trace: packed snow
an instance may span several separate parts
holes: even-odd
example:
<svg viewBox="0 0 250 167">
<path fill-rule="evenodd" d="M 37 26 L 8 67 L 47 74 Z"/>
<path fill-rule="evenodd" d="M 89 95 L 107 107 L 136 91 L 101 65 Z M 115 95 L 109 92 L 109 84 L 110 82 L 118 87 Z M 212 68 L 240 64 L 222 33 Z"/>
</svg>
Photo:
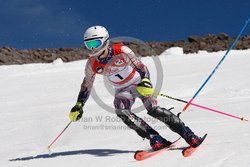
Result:
<svg viewBox="0 0 250 167">
<path fill-rule="evenodd" d="M 75 103 L 84 74 L 85 60 L 67 63 L 58 60 L 50 64 L 35 64 L 0 66 L 0 106 L 1 110 L 0 125 L 1 138 L 0 153 L 0 167 L 14 166 L 36 167 L 43 166 L 68 166 L 81 167 L 86 166 L 90 167 L 103 166 L 115 167 L 140 166 L 169 166 L 173 167 L 186 166 L 233 167 L 237 166 L 246 167 L 250 166 L 250 141 L 250 122 L 245 122 L 196 107 L 190 106 L 187 111 L 181 115 L 181 119 L 197 134 L 201 136 L 208 132 L 208 137 L 198 151 L 188 158 L 183 157 L 180 149 L 168 151 L 144 161 L 137 162 L 133 158 L 134 152 L 139 149 L 149 149 L 149 142 L 140 138 L 134 131 L 130 130 L 110 111 L 106 111 L 91 96 L 85 106 L 83 117 L 80 122 L 72 123 L 62 136 L 56 141 L 49 152 L 47 147 L 65 127 L 69 122 L 68 113 Z M 155 85 L 157 79 L 162 81 L 161 93 L 188 101 L 209 75 L 225 53 L 224 51 L 209 53 L 202 51 L 196 54 L 184 54 L 180 48 L 173 48 L 154 58 L 161 60 L 154 62 L 152 57 L 141 58 L 151 72 L 152 81 Z M 250 79 L 249 75 L 250 67 L 250 50 L 234 51 L 233 49 L 214 75 L 193 102 L 211 108 L 241 117 L 250 118 Z M 168 140 L 174 140 L 180 136 L 171 131 L 162 123 L 151 118 L 145 110 L 137 114 L 158 130 Z M 99 98 L 108 106 L 113 107 L 113 96 L 105 87 L 102 76 L 98 76 L 95 81 L 94 89 Z M 166 108 L 175 107 L 173 111 L 176 115 L 186 104 L 158 96 L 159 105 Z M 188 145 L 182 139 L 178 146 L 180 148 Z M 141 106 L 141 102 L 137 100 L 133 108 Z"/>
</svg>

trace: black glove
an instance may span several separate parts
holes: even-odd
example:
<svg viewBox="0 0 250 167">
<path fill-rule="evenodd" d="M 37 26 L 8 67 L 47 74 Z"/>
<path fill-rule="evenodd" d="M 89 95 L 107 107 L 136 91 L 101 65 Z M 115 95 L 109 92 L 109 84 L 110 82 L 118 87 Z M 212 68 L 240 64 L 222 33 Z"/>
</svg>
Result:
<svg viewBox="0 0 250 167">
<path fill-rule="evenodd" d="M 84 105 L 84 103 L 82 102 L 77 102 L 76 104 L 71 110 L 69 114 L 69 117 L 71 121 L 75 122 L 79 120 L 82 116 L 83 112 L 83 109 L 82 109 Z"/>
</svg>

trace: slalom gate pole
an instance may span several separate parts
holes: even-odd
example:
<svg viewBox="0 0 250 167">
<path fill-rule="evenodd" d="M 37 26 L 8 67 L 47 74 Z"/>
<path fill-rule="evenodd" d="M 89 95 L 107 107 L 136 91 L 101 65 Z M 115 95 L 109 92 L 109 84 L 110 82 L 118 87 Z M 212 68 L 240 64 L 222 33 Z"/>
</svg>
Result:
<svg viewBox="0 0 250 167">
<path fill-rule="evenodd" d="M 211 111 L 216 113 L 220 114 L 233 118 L 240 120 L 243 122 L 246 121 L 250 121 L 244 118 L 245 117 L 240 117 L 230 114 L 214 109 L 207 107 L 197 104 L 193 103 L 190 103 L 190 105 L 196 106 L 196 107 Z M 187 103 L 189 102 L 181 99 L 176 98 L 160 93 L 156 95 L 160 96 L 165 97 L 170 99 L 185 103 Z"/>
<path fill-rule="evenodd" d="M 69 126 L 72 122 L 71 120 L 68 124 L 63 130 L 51 143 L 48 147 L 49 150 L 50 148 L 57 140 L 65 131 Z"/>
<path fill-rule="evenodd" d="M 250 16 L 243 26 L 240 31 L 238 35 L 233 42 L 226 52 L 225 54 L 217 65 L 212 72 L 205 81 L 200 87 L 196 93 L 194 95 L 188 102 L 185 107 L 184 107 L 182 111 L 184 112 L 189 106 L 199 93 L 202 89 L 207 83 L 219 67 L 220 65 L 226 57 L 237 41 L 243 32 L 244 30 L 247 26 L 250 21 Z"/>
</svg>

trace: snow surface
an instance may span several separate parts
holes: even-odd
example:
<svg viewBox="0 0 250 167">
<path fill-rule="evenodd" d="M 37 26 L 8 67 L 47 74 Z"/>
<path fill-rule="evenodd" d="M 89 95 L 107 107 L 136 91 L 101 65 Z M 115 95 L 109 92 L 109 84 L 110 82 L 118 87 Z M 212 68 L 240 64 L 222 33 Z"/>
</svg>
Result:
<svg viewBox="0 0 250 167">
<path fill-rule="evenodd" d="M 104 110 L 90 97 L 84 109 L 84 119 L 76 123 L 72 123 L 66 131 L 52 147 L 50 154 L 46 148 L 69 122 L 68 115 L 69 111 L 74 104 L 84 75 L 85 60 L 67 63 L 59 61 L 49 64 L 36 64 L 0 66 L 0 106 L 1 110 L 0 125 L 1 138 L 0 153 L 0 167 L 15 166 L 35 167 L 44 166 L 68 166 L 81 167 L 86 166 L 90 167 L 95 166 L 123 167 L 128 166 L 169 166 L 173 167 L 178 166 L 200 166 L 219 167 L 250 166 L 250 126 L 249 122 L 243 122 L 198 108 L 190 106 L 187 112 L 181 115 L 182 120 L 199 135 L 208 134 L 206 141 L 199 150 L 189 158 L 184 158 L 181 154 L 181 150 L 168 151 L 145 161 L 138 162 L 133 159 L 134 150 L 149 148 L 148 140 L 142 140 L 134 131 L 126 129 L 123 123 L 113 114 Z M 231 51 L 228 56 L 212 78 L 193 102 L 199 104 L 232 114 L 250 119 L 250 79 L 249 75 L 250 67 L 250 50 L 243 51 Z M 189 100 L 212 71 L 222 57 L 225 52 L 209 53 L 202 51 L 196 54 L 183 55 L 178 47 L 176 52 L 172 49 L 159 57 L 163 70 L 163 86 L 161 92 L 177 98 Z M 172 132 L 162 123 L 150 118 L 144 110 L 137 115 L 146 119 L 149 124 L 154 127 L 165 137 L 170 140 L 176 139 L 178 135 Z M 113 97 L 104 87 L 103 78 L 99 76 L 95 80 L 94 88 L 101 99 L 108 105 L 113 106 Z M 174 113 L 179 113 L 185 104 L 165 98 L 159 97 L 159 104 L 167 108 L 175 105 Z M 152 81 L 156 81 L 156 66 L 150 56 L 141 60 L 149 67 L 152 77 Z M 179 147 L 187 146 L 183 139 L 179 144 Z M 140 106 L 141 102 L 137 100 L 135 106 Z"/>
</svg>

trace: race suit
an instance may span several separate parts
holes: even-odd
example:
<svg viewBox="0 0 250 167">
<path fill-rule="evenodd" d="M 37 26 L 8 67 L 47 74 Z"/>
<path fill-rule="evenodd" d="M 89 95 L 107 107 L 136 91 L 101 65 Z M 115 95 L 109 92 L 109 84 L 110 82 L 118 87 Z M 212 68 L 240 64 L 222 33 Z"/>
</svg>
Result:
<svg viewBox="0 0 250 167">
<path fill-rule="evenodd" d="M 104 59 L 97 57 L 90 57 L 87 62 L 85 69 L 85 77 L 81 85 L 81 89 L 78 97 L 78 101 L 85 103 L 89 97 L 92 86 L 95 79 L 96 74 L 104 75 L 108 79 L 110 83 L 115 89 L 115 94 L 114 105 L 117 116 L 121 118 L 124 123 L 129 127 L 137 132 L 137 134 L 144 138 L 150 139 L 154 135 L 159 135 L 159 133 L 152 128 L 142 119 L 131 112 L 131 108 L 134 103 L 136 98 L 139 97 L 142 101 L 144 105 L 147 110 L 149 115 L 163 122 L 173 131 L 177 133 L 181 136 L 188 142 L 190 136 L 194 134 L 180 119 L 169 110 L 157 106 L 157 99 L 153 96 L 143 96 L 138 93 L 136 88 L 138 83 L 140 83 L 141 79 L 146 78 L 150 79 L 150 75 L 148 70 L 146 66 L 138 59 L 133 51 L 129 48 L 121 44 L 115 44 L 110 46 L 108 56 Z"/>
<path fill-rule="evenodd" d="M 116 109 L 126 109 L 130 110 L 134 102 L 136 97 L 140 97 L 148 111 L 157 104 L 156 98 L 152 96 L 146 97 L 140 96 L 136 89 L 136 85 L 140 82 L 142 78 L 146 78 L 150 79 L 150 75 L 148 70 L 146 66 L 139 60 L 131 49 L 121 44 L 115 44 L 111 47 L 109 47 L 109 54 L 107 58 L 103 59 L 96 57 L 90 57 L 87 62 L 85 69 L 85 77 L 81 86 L 81 89 L 78 97 L 78 101 L 86 102 L 88 98 L 95 79 L 96 74 L 104 75 L 108 79 L 110 83 L 114 88 L 116 93 L 114 103 Z"/>
</svg>

